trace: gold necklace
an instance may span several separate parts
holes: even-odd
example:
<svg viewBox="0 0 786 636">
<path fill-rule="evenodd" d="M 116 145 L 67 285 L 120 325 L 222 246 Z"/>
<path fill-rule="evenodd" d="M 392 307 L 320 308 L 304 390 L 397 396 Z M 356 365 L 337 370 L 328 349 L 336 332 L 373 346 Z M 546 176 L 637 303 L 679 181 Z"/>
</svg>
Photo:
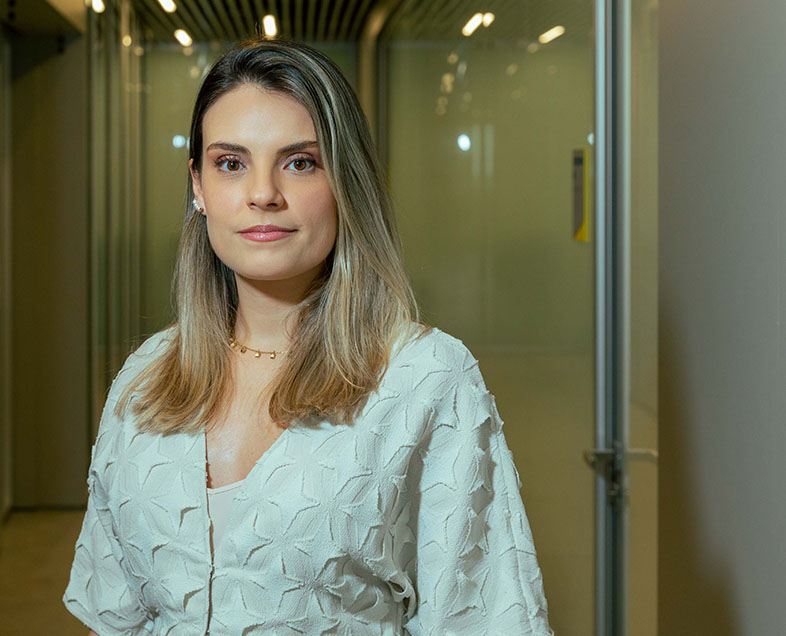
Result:
<svg viewBox="0 0 786 636">
<path fill-rule="evenodd" d="M 286 351 L 267 351 L 257 350 L 247 346 L 237 343 L 233 335 L 230 339 L 229 346 L 234 349 L 239 349 L 240 353 L 245 353 L 246 351 L 250 351 L 254 352 L 254 357 L 260 358 L 262 354 L 269 355 L 269 359 L 275 359 L 279 355 L 283 355 L 287 353 Z"/>
</svg>

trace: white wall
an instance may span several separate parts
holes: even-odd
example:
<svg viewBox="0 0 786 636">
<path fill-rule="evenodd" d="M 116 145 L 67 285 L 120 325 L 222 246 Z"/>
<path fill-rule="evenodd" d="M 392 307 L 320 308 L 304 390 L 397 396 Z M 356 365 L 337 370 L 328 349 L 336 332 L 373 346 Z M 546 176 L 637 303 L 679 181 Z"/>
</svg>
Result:
<svg viewBox="0 0 786 636">
<path fill-rule="evenodd" d="M 662 635 L 765 636 L 784 633 L 786 626 L 786 556 L 785 456 L 786 334 L 782 320 L 786 314 L 786 62 L 786 7 L 781 0 L 744 3 L 734 0 L 660 0 L 660 285 L 660 516 L 659 621 Z"/>
</svg>

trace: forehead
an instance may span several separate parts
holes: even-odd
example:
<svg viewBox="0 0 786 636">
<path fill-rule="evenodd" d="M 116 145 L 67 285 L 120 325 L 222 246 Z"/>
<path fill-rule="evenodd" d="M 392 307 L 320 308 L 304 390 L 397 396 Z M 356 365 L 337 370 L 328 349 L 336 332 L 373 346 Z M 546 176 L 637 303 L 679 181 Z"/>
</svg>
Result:
<svg viewBox="0 0 786 636">
<path fill-rule="evenodd" d="M 310 115 L 305 107 L 298 101 L 286 94 L 269 90 L 253 84 L 243 84 L 225 93 L 209 107 L 204 116 L 202 127 L 205 146 L 214 141 L 221 140 L 246 144 L 257 143 L 272 143 L 297 141 L 307 139 L 316 139 L 315 129 Z"/>
</svg>

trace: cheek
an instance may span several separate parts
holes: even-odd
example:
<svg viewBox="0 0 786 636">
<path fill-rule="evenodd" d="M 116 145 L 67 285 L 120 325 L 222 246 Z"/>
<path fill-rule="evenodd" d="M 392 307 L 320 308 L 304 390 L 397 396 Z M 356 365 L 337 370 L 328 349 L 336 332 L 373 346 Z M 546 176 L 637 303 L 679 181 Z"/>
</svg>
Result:
<svg viewBox="0 0 786 636">
<path fill-rule="evenodd" d="M 337 235 L 338 222 L 336 206 L 334 199 L 331 196 L 326 204 L 325 217 L 325 229 L 326 243 L 328 243 L 328 252 L 332 249 L 336 241 Z"/>
<path fill-rule="evenodd" d="M 239 200 L 243 199 L 244 193 L 241 188 L 228 182 L 223 181 L 219 179 L 206 179 L 203 188 L 203 196 L 207 204 L 212 204 L 211 208 L 215 209 L 219 212 L 229 204 L 235 203 Z"/>
<path fill-rule="evenodd" d="M 314 217 L 314 224 L 320 228 L 320 236 L 324 237 L 325 243 L 329 243 L 331 248 L 335 240 L 337 232 L 337 216 L 336 203 L 331 191 L 329 189 L 320 191 L 312 195 L 309 208 L 315 212 Z"/>
</svg>

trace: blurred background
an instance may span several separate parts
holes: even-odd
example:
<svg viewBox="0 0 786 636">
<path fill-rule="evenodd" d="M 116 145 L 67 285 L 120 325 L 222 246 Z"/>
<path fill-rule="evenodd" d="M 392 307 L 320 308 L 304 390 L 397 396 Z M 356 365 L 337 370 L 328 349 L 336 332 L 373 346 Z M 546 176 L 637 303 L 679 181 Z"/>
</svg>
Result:
<svg viewBox="0 0 786 636">
<path fill-rule="evenodd" d="M 412 281 L 426 321 L 463 340 L 476 357 L 503 416 L 541 564 L 552 627 L 558 635 L 786 634 L 786 618 L 772 591 L 786 589 L 784 550 L 765 540 L 786 531 L 781 490 L 786 471 L 771 459 L 783 442 L 785 257 L 786 214 L 783 179 L 766 169 L 784 165 L 784 72 L 767 60 L 786 59 L 775 25 L 786 27 L 786 13 L 772 9 L 745 12 L 730 0 L 715 2 L 711 19 L 698 0 L 118 0 L 0 0 L 0 264 L 2 268 L 2 418 L 0 429 L 0 598 L 1 634 L 85 634 L 60 604 L 83 512 L 90 451 L 109 384 L 131 348 L 172 321 L 170 282 L 186 199 L 188 126 L 197 88 L 212 63 L 234 41 L 253 35 L 301 39 L 326 53 L 341 67 L 361 98 L 387 172 Z M 607 474 L 591 469 L 607 389 L 624 448 L 616 521 L 605 526 L 613 497 L 603 490 Z M 602 297 L 619 309 L 622 356 L 609 376 L 604 368 Z M 744 25 L 764 52 L 730 47 L 732 25 Z M 598 140 L 618 125 L 626 143 L 618 154 L 601 153 Z M 607 187 L 624 198 L 609 216 L 600 206 Z M 605 66 L 610 38 L 619 43 L 615 65 Z"/>
</svg>

